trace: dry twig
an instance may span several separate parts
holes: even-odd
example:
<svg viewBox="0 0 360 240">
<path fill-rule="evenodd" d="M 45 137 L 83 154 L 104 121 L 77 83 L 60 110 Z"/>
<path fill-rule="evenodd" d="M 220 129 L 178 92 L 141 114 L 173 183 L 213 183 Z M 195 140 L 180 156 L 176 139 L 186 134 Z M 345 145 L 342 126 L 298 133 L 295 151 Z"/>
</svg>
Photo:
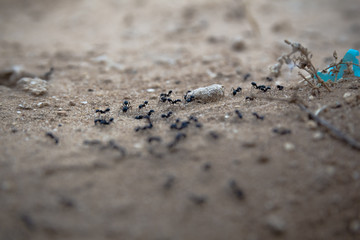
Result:
<svg viewBox="0 0 360 240">
<path fill-rule="evenodd" d="M 318 116 L 305 106 L 301 100 L 296 96 L 297 90 L 292 97 L 288 99 L 277 98 L 261 96 L 256 98 L 260 98 L 275 101 L 279 101 L 296 104 L 300 109 L 308 114 L 310 118 L 323 127 L 330 133 L 330 135 L 341 141 L 342 141 L 348 145 L 356 150 L 360 151 L 360 142 L 357 141 L 351 137 L 341 131 L 334 126 L 330 123 L 322 118 Z M 257 96 L 252 96 L 255 97 Z"/>
</svg>

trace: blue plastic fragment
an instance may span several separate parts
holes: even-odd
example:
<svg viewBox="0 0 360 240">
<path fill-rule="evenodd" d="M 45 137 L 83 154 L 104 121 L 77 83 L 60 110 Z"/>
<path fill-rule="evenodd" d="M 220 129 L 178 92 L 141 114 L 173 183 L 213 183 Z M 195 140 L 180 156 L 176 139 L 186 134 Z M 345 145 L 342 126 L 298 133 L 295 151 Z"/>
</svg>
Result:
<svg viewBox="0 0 360 240">
<path fill-rule="evenodd" d="M 343 76 L 344 72 L 347 68 L 347 64 L 345 63 L 349 63 L 358 64 L 356 65 L 352 65 L 354 74 L 354 76 L 359 77 L 360 77 L 360 72 L 359 61 L 356 56 L 359 56 L 359 51 L 353 49 L 349 49 L 343 58 L 342 61 L 339 71 L 337 75 L 337 80 L 341 79 Z M 319 77 L 326 82 L 330 80 L 334 82 L 336 78 L 336 74 L 332 73 L 333 68 L 334 67 L 327 69 L 327 73 L 318 72 Z"/>
</svg>

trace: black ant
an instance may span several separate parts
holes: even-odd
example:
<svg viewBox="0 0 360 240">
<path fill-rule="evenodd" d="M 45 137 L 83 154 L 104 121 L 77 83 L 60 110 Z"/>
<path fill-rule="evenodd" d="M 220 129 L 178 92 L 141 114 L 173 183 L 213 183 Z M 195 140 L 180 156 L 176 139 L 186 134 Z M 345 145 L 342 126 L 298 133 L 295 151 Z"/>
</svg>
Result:
<svg viewBox="0 0 360 240">
<path fill-rule="evenodd" d="M 142 115 L 137 115 L 139 116 L 135 116 L 135 119 L 139 120 L 144 118 L 144 116 Z"/>
<path fill-rule="evenodd" d="M 161 137 L 157 136 L 152 136 L 148 138 L 148 141 L 149 143 L 154 142 L 161 142 L 162 141 Z"/>
<path fill-rule="evenodd" d="M 162 118 L 169 118 L 173 113 L 174 112 L 170 111 L 166 114 L 162 114 L 161 117 Z"/>
<path fill-rule="evenodd" d="M 192 116 L 190 116 L 189 119 L 190 122 L 191 120 L 195 122 L 195 124 L 196 122 L 195 127 L 200 128 L 202 128 L 202 124 L 198 122 L 198 119 L 196 117 Z"/>
<path fill-rule="evenodd" d="M 123 103 L 122 111 L 125 113 L 131 108 L 132 108 L 130 104 L 130 101 L 125 100 Z"/>
<path fill-rule="evenodd" d="M 184 100 L 188 99 L 187 98 L 188 93 L 192 91 L 190 90 L 188 90 L 186 94 L 184 96 Z"/>
<path fill-rule="evenodd" d="M 46 135 L 47 136 L 54 140 L 56 145 L 57 144 L 59 143 L 59 138 L 54 135 L 53 133 L 49 132 L 47 132 Z"/>
<path fill-rule="evenodd" d="M 110 125 L 111 122 L 113 122 L 114 118 L 110 118 L 109 121 L 107 121 L 104 119 L 96 119 L 95 118 L 94 123 L 96 126 L 98 122 L 102 125 Z"/>
<path fill-rule="evenodd" d="M 195 97 L 192 95 L 190 96 L 188 96 L 190 97 L 186 99 L 186 103 L 187 101 L 188 103 L 194 101 Z"/>
<path fill-rule="evenodd" d="M 105 114 L 105 113 L 110 111 L 110 108 L 105 108 L 107 109 L 103 110 L 98 109 L 95 111 L 96 113 Z"/>
<path fill-rule="evenodd" d="M 175 104 L 182 101 L 179 99 L 175 99 L 177 100 L 172 100 L 171 103 L 173 104 Z"/>
<path fill-rule="evenodd" d="M 239 87 L 235 89 L 233 87 L 232 89 L 232 93 L 234 97 L 237 93 L 241 92 L 242 88 L 240 87 Z"/>
<path fill-rule="evenodd" d="M 117 144 L 116 144 L 114 140 L 110 140 L 107 144 L 107 145 L 102 146 L 102 149 L 112 149 L 118 151 L 121 155 L 121 157 L 125 157 L 126 155 L 126 149 L 124 147 L 120 146 Z"/>
<path fill-rule="evenodd" d="M 184 95 L 184 99 L 187 103 L 191 102 L 195 100 L 195 96 L 192 95 L 188 96 L 188 94 L 192 91 L 188 90 L 186 94 Z"/>
<path fill-rule="evenodd" d="M 291 134 L 291 130 L 290 129 L 282 128 L 275 128 L 274 127 L 273 132 L 278 134 L 281 135 Z"/>
<path fill-rule="evenodd" d="M 168 176 L 164 184 L 163 185 L 164 189 L 166 190 L 170 190 L 174 184 L 175 182 L 175 177 L 171 175 L 169 176 Z"/>
<path fill-rule="evenodd" d="M 199 205 L 201 205 L 207 202 L 207 200 L 206 196 L 192 194 L 189 196 L 189 200 L 191 200 L 194 204 Z"/>
<path fill-rule="evenodd" d="M 244 118 L 243 117 L 240 111 L 239 110 L 235 110 L 235 112 L 240 119 Z"/>
<path fill-rule="evenodd" d="M 142 119 L 146 119 L 150 117 L 152 113 L 156 112 L 154 110 L 150 110 L 147 114 L 148 115 L 141 115 L 135 116 L 135 119 L 139 120 Z"/>
<path fill-rule="evenodd" d="M 174 141 L 169 144 L 168 143 L 168 148 L 172 148 L 176 146 L 181 140 L 186 138 L 186 134 L 184 133 L 180 133 L 182 132 L 178 133 L 177 132 L 177 136 L 176 134 Z"/>
<path fill-rule="evenodd" d="M 215 140 L 219 139 L 219 137 L 218 133 L 215 132 L 215 131 L 211 131 L 208 133 L 211 138 Z"/>
<path fill-rule="evenodd" d="M 254 97 L 248 96 L 246 96 L 245 100 L 248 100 L 253 101 L 254 99 Z"/>
<path fill-rule="evenodd" d="M 250 79 L 251 75 L 252 74 L 248 73 L 244 75 L 243 79 L 244 81 L 248 80 L 249 77 Z"/>
<path fill-rule="evenodd" d="M 148 101 L 144 101 L 144 103 L 139 105 L 138 108 L 141 109 L 145 107 L 146 107 L 146 106 L 148 103 Z"/>
<path fill-rule="evenodd" d="M 167 93 L 162 93 L 160 94 L 160 98 L 163 97 L 170 97 L 170 95 L 171 95 L 173 91 L 171 90 L 166 94 Z"/>
<path fill-rule="evenodd" d="M 203 165 L 203 170 L 205 171 L 209 171 L 212 167 L 211 163 L 208 162 Z"/>
<path fill-rule="evenodd" d="M 152 113 L 156 112 L 155 111 L 151 109 L 147 114 L 147 116 L 149 116 L 150 117 Z"/>
<path fill-rule="evenodd" d="M 280 85 L 275 86 L 279 89 L 277 90 L 283 90 L 284 87 Z"/>
<path fill-rule="evenodd" d="M 232 180 L 229 181 L 229 185 L 230 189 L 233 193 L 239 200 L 243 200 L 245 196 L 243 192 L 239 186 L 238 185 L 236 181 L 232 179 Z"/>
<path fill-rule="evenodd" d="M 263 116 L 258 115 L 256 112 L 251 113 L 258 119 L 263 120 L 264 120 L 265 117 Z"/>
</svg>

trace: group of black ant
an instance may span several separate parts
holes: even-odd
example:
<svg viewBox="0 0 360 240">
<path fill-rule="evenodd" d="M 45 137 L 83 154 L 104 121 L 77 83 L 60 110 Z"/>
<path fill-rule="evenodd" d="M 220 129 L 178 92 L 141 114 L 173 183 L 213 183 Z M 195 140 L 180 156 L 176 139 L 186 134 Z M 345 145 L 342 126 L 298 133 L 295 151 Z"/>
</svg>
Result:
<svg viewBox="0 0 360 240">
<path fill-rule="evenodd" d="M 202 125 L 195 116 L 190 116 L 187 120 L 183 121 L 176 119 L 176 121 L 170 125 L 170 129 L 179 131 L 186 128 L 193 122 L 196 128 L 201 128 Z M 156 111 L 150 109 L 146 114 L 142 115 L 138 115 L 133 118 L 138 120 L 143 119 L 147 119 L 147 124 L 144 126 L 139 126 L 134 129 L 137 132 L 141 130 L 151 129 L 153 128 L 153 124 L 151 119 L 151 115 Z M 158 101 L 163 103 L 168 102 L 172 104 L 183 102 L 179 99 L 175 100 L 171 99 L 172 89 L 166 93 L 161 93 Z M 171 148 L 178 144 L 181 140 L 186 138 L 186 133 L 178 132 L 174 139 L 167 147 Z M 107 125 L 111 124 L 114 120 L 114 118 L 110 118 L 107 120 L 101 117 L 94 120 L 95 125 L 99 124 L 102 125 Z M 132 107 L 129 100 L 124 100 L 120 112 L 127 113 Z M 271 89 L 269 86 L 262 85 L 258 85 L 254 82 L 251 82 L 251 85 L 256 89 L 258 89 L 264 92 Z M 188 91 L 184 96 L 185 103 L 191 102 L 195 100 L 194 96 L 188 94 L 192 91 Z M 232 88 L 231 91 L 232 95 L 235 96 L 243 90 L 240 86 L 236 88 Z M 172 110 L 167 113 L 161 114 L 161 118 L 170 118 L 173 114 Z M 110 112 L 110 108 L 106 108 L 105 110 L 96 109 L 96 113 L 103 114 Z M 137 107 L 140 110 L 146 108 L 149 102 L 145 101 Z M 244 118 L 242 114 L 239 110 L 235 110 L 235 115 L 240 119 Z M 148 139 L 149 143 L 153 141 L 161 141 L 161 137 L 154 137 Z M 251 113 L 258 119 L 263 120 L 265 116 L 260 116 L 255 112 Z M 283 90 L 284 87 L 280 85 L 277 85 L 278 90 Z M 246 100 L 253 100 L 253 97 L 246 97 Z"/>
<path fill-rule="evenodd" d="M 139 120 L 142 119 L 146 119 L 148 123 L 148 124 L 142 127 L 139 126 L 135 128 L 136 133 L 137 132 L 141 130 L 145 130 L 153 128 L 153 124 L 150 117 L 151 117 L 151 115 L 155 112 L 154 110 L 150 110 L 146 115 L 141 115 L 135 116 L 135 119 Z"/>
<path fill-rule="evenodd" d="M 269 86 L 261 85 L 257 85 L 257 83 L 255 82 L 251 82 L 251 85 L 256 89 L 258 89 L 264 92 L 268 92 L 266 91 L 271 90 L 271 87 Z M 281 85 L 276 85 L 276 86 L 278 90 L 282 90 L 285 88 Z"/>
<path fill-rule="evenodd" d="M 94 123 L 96 126 L 98 122 L 101 125 L 109 125 L 113 122 L 114 118 L 109 118 L 111 119 L 107 120 L 103 117 L 100 117 L 94 120 Z M 110 108 L 107 108 L 104 110 L 97 109 L 95 112 L 97 113 L 104 114 L 108 112 L 110 112 Z"/>
<path fill-rule="evenodd" d="M 161 93 L 160 95 L 160 99 L 159 101 L 164 103 L 167 102 L 172 103 L 170 104 L 175 104 L 182 101 L 180 100 L 182 99 L 178 99 L 174 100 L 170 98 L 170 94 L 171 95 L 173 91 L 171 90 L 167 93 Z"/>
<path fill-rule="evenodd" d="M 188 94 L 192 91 L 188 90 L 186 94 L 184 95 L 184 99 L 186 103 L 189 103 L 195 100 L 195 96 L 192 95 L 188 96 Z"/>
<path fill-rule="evenodd" d="M 201 128 L 202 126 L 202 125 L 195 116 L 191 116 L 187 119 L 189 120 L 182 121 L 178 118 L 179 119 L 176 119 L 175 123 L 174 123 L 170 125 L 170 129 L 179 130 L 181 130 L 188 127 L 191 123 L 192 122 L 194 122 L 196 128 Z"/>
<path fill-rule="evenodd" d="M 265 118 L 265 116 L 262 116 L 255 112 L 254 112 L 251 114 L 257 118 L 255 119 L 264 120 Z M 236 108 L 235 113 L 239 119 L 243 119 L 243 117 L 242 113 L 238 110 Z"/>
<path fill-rule="evenodd" d="M 271 87 L 269 86 L 261 85 L 257 85 L 256 82 L 251 82 L 251 85 L 256 89 L 258 89 L 264 92 L 267 92 L 267 90 L 271 90 Z"/>
</svg>

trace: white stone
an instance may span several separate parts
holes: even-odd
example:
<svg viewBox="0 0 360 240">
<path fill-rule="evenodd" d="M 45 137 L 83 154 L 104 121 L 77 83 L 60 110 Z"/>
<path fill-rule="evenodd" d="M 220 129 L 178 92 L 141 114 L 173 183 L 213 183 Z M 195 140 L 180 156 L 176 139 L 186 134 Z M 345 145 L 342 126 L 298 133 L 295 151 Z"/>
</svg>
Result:
<svg viewBox="0 0 360 240">
<path fill-rule="evenodd" d="M 151 88 L 147 89 L 146 91 L 150 93 L 155 92 L 155 89 Z"/>
<path fill-rule="evenodd" d="M 322 140 L 324 138 L 324 134 L 320 131 L 318 131 L 313 134 L 313 139 L 316 140 Z"/>
<path fill-rule="evenodd" d="M 344 99 L 345 97 L 345 99 L 351 96 L 352 94 L 350 92 L 346 92 L 343 96 Z"/>
<path fill-rule="evenodd" d="M 278 216 L 276 215 L 271 215 L 267 217 L 266 222 L 267 226 L 269 227 L 271 231 L 277 234 L 279 234 L 283 233 L 286 229 L 286 224 L 284 220 Z"/>
<path fill-rule="evenodd" d="M 351 103 L 355 103 L 357 100 L 357 98 L 358 96 L 349 92 L 346 92 L 343 96 L 344 99 L 346 103 L 351 104 Z"/>
<path fill-rule="evenodd" d="M 289 142 L 286 142 L 284 145 L 284 149 L 287 151 L 293 151 L 295 149 L 295 145 Z"/>
</svg>

